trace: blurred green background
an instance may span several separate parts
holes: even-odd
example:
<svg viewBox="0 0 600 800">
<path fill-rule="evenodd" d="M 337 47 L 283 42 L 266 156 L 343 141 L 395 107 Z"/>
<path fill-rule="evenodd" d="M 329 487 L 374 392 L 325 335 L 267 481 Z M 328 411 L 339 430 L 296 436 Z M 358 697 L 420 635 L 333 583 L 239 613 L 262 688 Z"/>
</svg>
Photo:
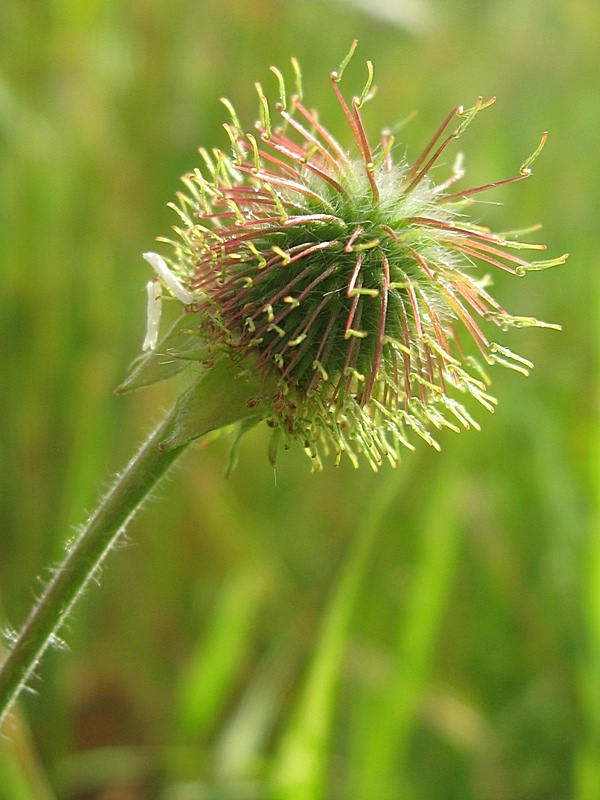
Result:
<svg viewBox="0 0 600 800">
<path fill-rule="evenodd" d="M 0 616 L 6 629 L 19 626 L 53 563 L 110 480 L 177 394 L 169 383 L 120 399 L 112 394 L 140 349 L 145 327 L 145 250 L 176 221 L 166 205 L 179 187 L 179 175 L 198 164 L 198 145 L 227 147 L 220 96 L 230 97 L 246 127 L 257 117 L 255 80 L 277 92 L 269 65 L 287 69 L 294 54 L 303 66 L 305 96 L 343 141 L 348 141 L 327 80 L 357 37 L 361 45 L 344 81 L 347 93 L 363 89 L 365 59 L 374 60 L 378 97 L 364 109 L 370 132 L 420 112 L 401 132 L 414 159 L 452 106 L 497 94 L 496 106 L 481 115 L 463 138 L 469 186 L 513 175 L 547 129 L 550 137 L 532 180 L 491 193 L 481 219 L 499 231 L 543 221 L 549 255 L 572 254 L 566 266 L 520 279 L 497 275 L 496 295 L 511 311 L 563 324 L 564 331 L 524 330 L 503 340 L 537 364 L 530 379 L 498 368 L 491 372 L 499 409 L 477 432 L 443 435 L 441 455 L 423 445 L 395 471 L 329 467 L 315 476 L 300 449 L 281 454 L 276 479 L 266 457 L 267 431 L 257 428 L 243 442 L 238 469 L 226 480 L 227 441 L 193 448 L 131 527 L 127 545 L 110 557 L 99 586 L 89 590 L 64 633 L 70 652 L 49 652 L 0 749 L 0 800 L 263 800 L 594 800 L 600 797 L 600 545 L 597 514 L 596 311 L 598 282 L 600 157 L 600 8 L 596 0 L 381 0 L 338 2 L 303 0 L 3 0 L 0 16 L 0 420 Z"/>
</svg>

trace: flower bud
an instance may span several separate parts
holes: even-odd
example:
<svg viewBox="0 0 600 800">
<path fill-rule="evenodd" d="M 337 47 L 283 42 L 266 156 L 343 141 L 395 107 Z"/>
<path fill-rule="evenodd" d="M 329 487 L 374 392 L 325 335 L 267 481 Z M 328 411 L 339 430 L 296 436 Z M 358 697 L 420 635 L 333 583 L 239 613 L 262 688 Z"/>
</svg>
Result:
<svg viewBox="0 0 600 800">
<path fill-rule="evenodd" d="M 433 429 L 479 427 L 461 400 L 469 395 L 491 412 L 495 406 L 484 367 L 498 362 L 526 375 L 532 364 L 495 341 L 490 331 L 525 326 L 555 327 L 531 318 L 511 315 L 488 292 L 491 280 L 485 270 L 521 275 L 565 262 L 565 257 L 533 261 L 523 256 L 545 248 L 519 238 L 530 230 L 512 234 L 495 233 L 468 218 L 467 212 L 478 193 L 527 178 L 547 135 L 514 177 L 460 190 L 463 173 L 460 157 L 449 177 L 437 184 L 431 170 L 447 148 L 492 100 L 452 109 L 414 164 L 397 157 L 392 134 L 384 130 L 376 143 L 369 142 L 360 109 L 372 93 L 372 64 L 367 62 L 367 82 L 361 94 L 347 101 L 340 88 L 341 76 L 354 50 L 355 43 L 339 71 L 330 74 L 332 93 L 348 131 L 351 148 L 343 147 L 303 99 L 299 68 L 293 60 L 296 88 L 290 96 L 280 70 L 272 68 L 279 87 L 278 101 L 271 103 L 257 83 L 260 117 L 253 132 L 245 133 L 229 101 L 223 100 L 232 118 L 225 126 L 232 152 L 200 150 L 204 166 L 185 176 L 175 209 L 181 219 L 169 268 L 157 254 L 145 254 L 163 285 L 186 308 L 184 322 L 213 360 L 227 357 L 258 379 L 260 403 L 277 442 L 299 441 L 319 469 L 323 452 L 334 450 L 336 465 L 345 453 L 356 467 L 360 453 L 375 470 L 385 458 L 395 466 L 402 446 L 414 449 L 415 435 L 436 448 Z"/>
</svg>

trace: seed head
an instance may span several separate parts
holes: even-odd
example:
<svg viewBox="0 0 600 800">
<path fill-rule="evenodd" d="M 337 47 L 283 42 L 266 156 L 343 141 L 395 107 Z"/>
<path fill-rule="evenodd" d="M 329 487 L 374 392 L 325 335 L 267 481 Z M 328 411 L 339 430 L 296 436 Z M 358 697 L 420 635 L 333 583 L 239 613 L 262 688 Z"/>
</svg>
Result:
<svg viewBox="0 0 600 800">
<path fill-rule="evenodd" d="M 514 177 L 460 190 L 456 186 L 463 176 L 460 156 L 449 177 L 439 184 L 430 176 L 442 153 L 493 100 L 452 109 L 414 164 L 396 156 L 393 135 L 385 129 L 375 146 L 368 141 L 360 109 L 372 93 L 373 66 L 367 61 L 368 80 L 361 94 L 347 101 L 339 88 L 342 74 L 355 49 L 356 41 L 340 69 L 330 75 L 333 95 L 348 129 L 351 148 L 344 148 L 303 100 L 298 64 L 293 60 L 296 88 L 289 96 L 281 71 L 272 66 L 280 96 L 273 105 L 257 83 L 260 117 L 254 132 L 245 133 L 230 102 L 223 99 L 232 119 L 224 125 L 231 144 L 231 154 L 200 149 L 204 166 L 186 175 L 175 208 L 183 224 L 175 228 L 174 252 L 169 268 L 155 253 L 169 275 L 155 265 L 162 284 L 185 306 L 192 324 L 215 357 L 229 357 L 259 378 L 266 420 L 274 429 L 274 442 L 299 440 L 318 469 L 322 452 L 335 451 L 336 465 L 345 453 L 356 467 L 361 452 L 375 470 L 385 457 L 395 466 L 402 445 L 413 449 L 414 434 L 437 448 L 431 429 L 479 427 L 459 398 L 468 394 L 492 412 L 496 401 L 489 394 L 484 365 L 500 363 L 526 375 L 532 364 L 494 341 L 487 330 L 529 326 L 557 327 L 531 318 L 510 315 L 488 292 L 491 279 L 480 267 L 519 276 L 565 262 L 565 258 L 528 261 L 518 251 L 542 251 L 545 245 L 522 242 L 518 237 L 532 229 L 510 234 L 495 233 L 466 217 L 474 196 L 489 189 L 526 179 L 547 135 Z"/>
</svg>

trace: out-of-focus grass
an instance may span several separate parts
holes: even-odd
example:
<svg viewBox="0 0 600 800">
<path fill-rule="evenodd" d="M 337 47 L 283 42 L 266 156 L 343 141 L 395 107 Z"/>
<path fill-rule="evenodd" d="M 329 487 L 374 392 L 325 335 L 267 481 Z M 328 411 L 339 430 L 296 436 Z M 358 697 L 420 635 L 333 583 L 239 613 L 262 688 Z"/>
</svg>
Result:
<svg viewBox="0 0 600 800">
<path fill-rule="evenodd" d="M 111 396 L 143 340 L 145 266 L 139 255 L 175 221 L 164 205 L 178 188 L 179 174 L 197 164 L 196 146 L 226 146 L 218 97 L 228 95 L 246 121 L 256 117 L 255 79 L 267 84 L 270 63 L 285 68 L 292 54 L 303 64 L 306 97 L 326 118 L 331 94 L 327 77 L 357 36 L 361 45 L 345 83 L 362 89 L 365 58 L 374 59 L 379 96 L 364 110 L 370 129 L 395 124 L 418 108 L 419 115 L 400 131 L 413 158 L 454 104 L 497 94 L 498 99 L 461 141 L 471 184 L 511 176 L 548 128 L 549 140 L 531 181 L 489 195 L 503 206 L 481 205 L 481 219 L 500 229 L 542 222 L 550 253 L 572 252 L 568 266 L 519 281 L 497 276 L 497 294 L 511 310 L 562 323 L 564 332 L 523 331 L 506 339 L 538 365 L 530 378 L 493 371 L 499 408 L 478 433 L 443 436 L 443 452 L 408 453 L 400 473 L 339 470 L 311 476 L 305 456 L 293 450 L 281 456 L 276 483 L 266 458 L 266 432 L 257 430 L 243 442 L 238 470 L 225 481 L 226 441 L 192 452 L 131 529 L 130 544 L 110 558 L 99 588 L 88 593 L 65 634 L 71 651 L 49 654 L 21 707 L 34 734 L 25 754 L 0 741 L 0 800 L 27 800 L 45 781 L 59 798 L 98 798 L 129 789 L 131 798 L 290 798 L 288 760 L 305 778 L 314 767 L 318 778 L 306 783 L 303 798 L 592 799 L 600 795 L 600 669 L 596 490 L 596 312 L 600 151 L 597 146 L 600 15 L 590 0 L 398 3 L 397 23 L 377 17 L 340 2 L 150 0 L 142 3 L 4 0 L 0 30 L 0 325 L 2 361 L 0 384 L 0 588 L 6 624 L 20 625 L 47 566 L 62 553 L 64 540 L 175 394 L 168 384 L 126 399 Z M 378 517 L 382 486 L 398 490 L 382 514 L 362 580 L 351 581 L 360 528 Z"/>
</svg>

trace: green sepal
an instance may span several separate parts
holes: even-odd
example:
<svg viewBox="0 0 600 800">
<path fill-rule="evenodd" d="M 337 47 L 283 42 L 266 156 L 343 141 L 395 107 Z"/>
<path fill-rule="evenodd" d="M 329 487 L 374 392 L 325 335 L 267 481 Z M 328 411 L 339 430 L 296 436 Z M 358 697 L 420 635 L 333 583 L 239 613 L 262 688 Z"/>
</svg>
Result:
<svg viewBox="0 0 600 800">
<path fill-rule="evenodd" d="M 274 470 L 276 470 L 277 464 L 277 459 L 278 451 L 282 436 L 281 435 L 281 428 L 278 426 L 273 429 L 268 446 L 268 460 Z"/>
<path fill-rule="evenodd" d="M 168 451 L 182 447 L 192 441 L 213 431 L 240 421 L 257 420 L 264 412 L 264 407 L 257 399 L 260 393 L 260 387 L 257 381 L 242 373 L 227 361 L 223 359 L 203 373 L 177 400 L 166 436 L 160 444 L 162 450 Z"/>
<path fill-rule="evenodd" d="M 240 443 L 245 433 L 246 433 L 258 423 L 259 419 L 258 417 L 249 417 L 249 418 L 242 420 L 235 433 L 232 443 L 230 447 L 228 465 L 225 473 L 225 477 L 229 477 L 232 472 L 236 469 L 238 461 Z"/>
<path fill-rule="evenodd" d="M 200 361 L 209 358 L 208 347 L 200 338 L 198 333 L 183 326 L 188 316 L 184 314 L 179 317 L 154 350 L 142 356 L 135 361 L 131 373 L 115 391 L 116 394 L 122 394 L 140 389 L 175 376 L 187 368 L 191 361 Z"/>
</svg>

